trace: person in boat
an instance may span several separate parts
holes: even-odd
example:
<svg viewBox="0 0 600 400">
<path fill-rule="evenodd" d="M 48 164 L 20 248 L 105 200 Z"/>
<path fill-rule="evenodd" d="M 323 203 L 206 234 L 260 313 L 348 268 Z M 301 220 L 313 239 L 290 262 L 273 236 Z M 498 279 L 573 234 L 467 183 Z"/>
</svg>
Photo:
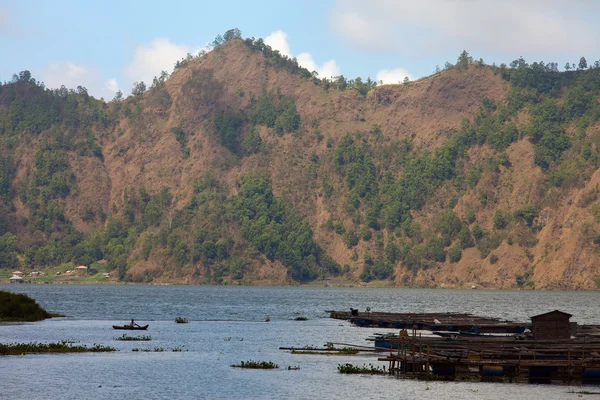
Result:
<svg viewBox="0 0 600 400">
<path fill-rule="evenodd" d="M 131 321 L 129 325 L 131 328 L 132 326 L 132 328 L 137 326 L 138 327 L 140 326 L 136 323 L 135 323 L 134 319 L 131 319 Z"/>
</svg>

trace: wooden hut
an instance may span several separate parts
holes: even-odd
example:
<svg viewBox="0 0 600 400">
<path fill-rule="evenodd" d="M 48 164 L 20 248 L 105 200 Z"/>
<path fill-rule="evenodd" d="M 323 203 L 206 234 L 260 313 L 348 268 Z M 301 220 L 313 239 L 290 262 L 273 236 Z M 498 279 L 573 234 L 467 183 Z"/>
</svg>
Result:
<svg viewBox="0 0 600 400">
<path fill-rule="evenodd" d="M 533 335 L 535 340 L 544 340 L 567 339 L 571 339 L 571 329 L 570 318 L 573 315 L 556 310 L 550 312 L 531 317 Z"/>
<path fill-rule="evenodd" d="M 88 267 L 86 266 L 77 266 L 76 269 L 77 273 L 80 274 L 84 275 L 87 274 L 88 270 Z"/>
</svg>

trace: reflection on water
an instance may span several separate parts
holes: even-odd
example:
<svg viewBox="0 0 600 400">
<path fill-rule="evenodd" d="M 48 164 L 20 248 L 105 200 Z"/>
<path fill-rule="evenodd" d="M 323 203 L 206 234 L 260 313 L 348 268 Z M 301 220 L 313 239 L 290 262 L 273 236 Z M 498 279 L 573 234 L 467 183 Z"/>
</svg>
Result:
<svg viewBox="0 0 600 400">
<path fill-rule="evenodd" d="M 321 346 L 328 342 L 366 345 L 365 338 L 384 329 L 357 328 L 345 322 L 329 319 L 326 309 L 370 308 L 374 311 L 417 312 L 456 311 L 526 321 L 529 316 L 557 309 L 574 314 L 573 319 L 581 323 L 600 323 L 596 306 L 599 294 L 592 292 L 512 292 L 508 291 L 268 287 L 223 287 L 112 285 L 0 285 L 0 289 L 28 293 L 46 308 L 70 317 L 33 323 L 0 325 L 0 342 L 58 341 L 67 339 L 90 345 L 97 343 L 118 348 L 118 353 L 45 355 L 0 358 L 2 384 L 1 399 L 112 399 L 116 398 L 153 399 L 175 398 L 180 399 L 214 398 L 231 399 L 329 398 L 500 399 L 555 399 L 578 398 L 581 387 L 472 383 L 422 382 L 383 376 L 348 376 L 337 373 L 336 364 L 349 362 L 359 365 L 378 362 L 375 355 L 343 356 L 296 355 L 280 351 L 278 347 Z M 142 335 L 151 335 L 152 342 L 135 342 L 114 340 L 124 332 L 111 329 L 111 325 L 127 323 L 132 318 L 151 327 Z M 281 367 L 277 370 L 245 370 L 230 368 L 231 364 L 246 360 L 273 361 Z M 131 352 L 133 348 L 153 349 L 162 348 L 165 352 Z M 188 318 L 189 324 L 175 324 L 174 319 L 179 316 Z M 301 366 L 299 371 L 288 371 L 287 366 Z M 297 316 L 307 317 L 308 321 L 294 321 Z M 172 348 L 183 348 L 185 352 L 171 352 Z"/>
</svg>

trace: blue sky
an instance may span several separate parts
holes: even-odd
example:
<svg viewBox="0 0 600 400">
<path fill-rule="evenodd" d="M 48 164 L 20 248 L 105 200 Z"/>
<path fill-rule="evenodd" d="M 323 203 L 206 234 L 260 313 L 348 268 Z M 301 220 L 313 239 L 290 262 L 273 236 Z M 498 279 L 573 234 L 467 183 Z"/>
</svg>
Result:
<svg viewBox="0 0 600 400">
<path fill-rule="evenodd" d="M 0 80 L 9 80 L 13 73 L 26 69 L 50 87 L 83 85 L 96 97 L 112 98 L 118 88 L 128 95 L 134 81 L 143 80 L 148 83 L 165 68 L 170 72 L 175 61 L 189 52 L 196 53 L 218 34 L 237 26 L 245 37 L 263 37 L 274 47 L 298 59 L 302 65 L 327 77 L 339 74 L 352 78 L 358 76 L 380 79 L 387 83 L 396 83 L 408 75 L 411 79 L 428 75 L 447 61 L 454 62 L 463 48 L 490 63 L 508 63 L 522 55 L 528 61 L 536 60 L 577 63 L 582 55 L 591 63 L 600 59 L 600 30 L 596 27 L 600 18 L 600 2 L 591 0 L 572 0 L 568 2 L 553 0 L 440 0 L 418 1 L 412 0 L 230 1 L 89 1 L 34 1 L 0 0 Z"/>
</svg>

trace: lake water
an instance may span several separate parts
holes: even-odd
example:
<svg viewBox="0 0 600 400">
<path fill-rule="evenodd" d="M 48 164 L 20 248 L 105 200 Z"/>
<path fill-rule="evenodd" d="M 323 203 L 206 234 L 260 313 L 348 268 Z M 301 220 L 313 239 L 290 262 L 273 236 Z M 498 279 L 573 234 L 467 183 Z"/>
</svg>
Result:
<svg viewBox="0 0 600 400">
<path fill-rule="evenodd" d="M 272 287 L 149 286 L 142 285 L 0 285 L 0 290 L 27 293 L 48 310 L 69 316 L 33 323 L 0 325 L 0 342 L 52 342 L 69 339 L 86 345 L 101 344 L 119 348 L 116 353 L 98 353 L 12 356 L 0 358 L 0 399 L 7 399 L 258 399 L 538 399 L 578 399 L 582 390 L 600 392 L 600 388 L 497 383 L 424 382 L 384 376 L 341 375 L 336 371 L 340 363 L 388 365 L 373 355 L 340 356 L 300 355 L 280 351 L 279 347 L 323 346 L 327 342 L 369 345 L 365 338 L 384 329 L 359 328 L 342 321 L 330 319 L 325 310 L 347 310 L 351 307 L 376 311 L 405 312 L 469 312 L 480 315 L 525 321 L 531 316 L 556 309 L 574 314 L 572 320 L 582 323 L 600 323 L 598 308 L 600 292 L 558 292 L 400 289 Z M 151 327 L 142 335 L 151 335 L 152 342 L 119 341 L 115 339 L 125 331 L 112 330 L 111 325 L 126 323 L 132 318 Z M 249 360 L 276 362 L 280 368 L 275 370 L 247 370 L 231 368 L 231 364 Z M 133 348 L 151 349 L 164 348 L 165 352 L 132 352 Z M 178 316 L 186 317 L 191 323 L 178 325 L 173 320 Z M 297 316 L 307 317 L 308 321 L 294 321 Z M 287 370 L 288 366 L 298 366 L 301 370 Z M 172 352 L 172 348 L 183 348 L 183 352 Z M 268 314 L 270 322 L 263 322 Z"/>
</svg>

